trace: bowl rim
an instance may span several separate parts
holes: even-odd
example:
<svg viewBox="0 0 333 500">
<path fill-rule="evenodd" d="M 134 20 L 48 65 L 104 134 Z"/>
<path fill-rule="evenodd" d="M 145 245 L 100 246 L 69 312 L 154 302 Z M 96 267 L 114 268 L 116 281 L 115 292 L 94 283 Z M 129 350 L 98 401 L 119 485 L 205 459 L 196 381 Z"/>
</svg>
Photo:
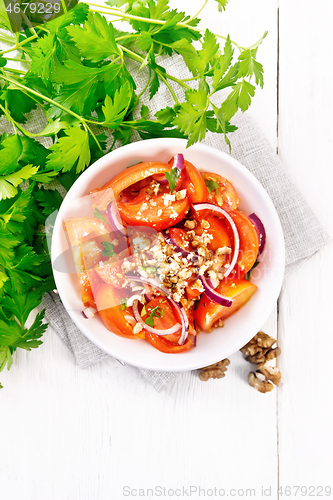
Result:
<svg viewBox="0 0 333 500">
<path fill-rule="evenodd" d="M 92 180 L 98 171 L 107 165 L 111 159 L 113 163 L 125 156 L 139 146 L 139 150 L 143 144 L 149 149 L 149 144 L 161 142 L 167 145 L 178 145 L 182 148 L 188 143 L 185 139 L 171 138 L 154 138 L 128 144 L 110 152 L 100 158 L 86 169 L 74 183 L 66 194 L 58 213 L 54 226 L 51 245 L 51 256 L 52 268 L 59 296 L 67 312 L 80 331 L 94 344 L 105 352 L 117 359 L 121 359 L 125 363 L 139 368 L 163 372 L 180 372 L 198 369 L 220 361 L 221 357 L 218 353 L 214 355 L 206 362 L 192 364 L 182 357 L 185 353 L 177 353 L 177 359 L 184 359 L 184 365 L 180 364 L 176 367 L 168 364 L 167 360 L 170 355 L 165 353 L 165 363 L 161 363 L 161 359 L 155 362 L 141 363 L 139 357 L 133 360 L 133 356 L 127 356 L 127 352 L 120 354 L 115 352 L 94 336 L 93 329 L 82 323 L 77 314 L 71 310 L 68 300 L 68 292 L 60 276 L 53 267 L 54 257 L 59 255 L 56 236 L 62 228 L 62 214 L 70 200 L 79 198 L 74 194 L 80 190 L 79 186 L 84 185 L 88 180 Z M 271 293 L 270 307 L 266 307 L 265 311 L 258 315 L 258 319 L 253 325 L 246 341 L 242 338 L 231 348 L 222 354 L 225 359 L 245 345 L 262 326 L 269 316 L 278 298 L 282 286 L 285 268 L 285 247 L 282 226 L 273 202 L 259 180 L 241 163 L 230 155 L 218 149 L 203 143 L 196 143 L 186 150 L 197 149 L 204 153 L 217 155 L 228 164 L 230 168 L 234 169 L 247 179 L 254 183 L 259 191 L 275 222 L 275 229 L 278 233 L 276 240 L 278 241 L 278 254 L 280 258 L 278 271 L 274 276 L 274 284 Z"/>
</svg>

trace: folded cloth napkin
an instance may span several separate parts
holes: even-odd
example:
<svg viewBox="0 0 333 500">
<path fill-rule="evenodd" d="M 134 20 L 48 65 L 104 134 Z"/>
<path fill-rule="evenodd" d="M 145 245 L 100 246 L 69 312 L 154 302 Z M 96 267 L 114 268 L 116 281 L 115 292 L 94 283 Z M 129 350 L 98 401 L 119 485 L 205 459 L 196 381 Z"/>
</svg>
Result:
<svg viewBox="0 0 333 500">
<path fill-rule="evenodd" d="M 286 249 L 286 263 L 285 278 L 289 275 L 323 246 L 330 241 L 330 237 L 323 228 L 299 191 L 291 181 L 277 155 L 257 125 L 248 115 L 237 115 L 236 123 L 239 129 L 232 134 L 232 155 L 252 172 L 261 183 L 270 196 L 278 212 L 284 233 Z M 56 294 L 52 293 L 45 295 L 42 304 L 46 309 L 46 319 L 54 330 L 72 351 L 80 368 L 85 368 L 108 357 L 108 355 L 93 344 L 83 335 L 71 320 Z M 153 385 L 156 390 L 160 391 L 176 377 L 176 373 L 153 372 L 141 369 L 139 371 L 145 380 Z M 204 142 L 221 150 L 229 152 L 222 136 L 210 134 L 206 138 Z"/>
</svg>

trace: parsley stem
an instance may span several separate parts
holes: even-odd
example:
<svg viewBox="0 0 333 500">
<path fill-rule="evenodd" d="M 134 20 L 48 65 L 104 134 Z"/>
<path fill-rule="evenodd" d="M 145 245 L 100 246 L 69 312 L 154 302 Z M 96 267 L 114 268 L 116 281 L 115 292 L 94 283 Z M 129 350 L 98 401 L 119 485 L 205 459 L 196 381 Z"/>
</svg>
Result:
<svg viewBox="0 0 333 500">
<path fill-rule="evenodd" d="M 148 76 L 147 82 L 145 86 L 141 92 L 138 96 L 138 99 L 142 96 L 147 89 L 151 80 L 151 76 L 152 74 L 151 69 L 152 68 L 148 67 L 149 73 L 149 78 Z"/>
<path fill-rule="evenodd" d="M 179 104 L 179 102 L 172 88 L 167 81 L 167 79 L 174 81 L 183 87 L 189 90 L 192 88 L 186 84 L 181 80 L 178 79 L 167 73 L 163 74 L 158 68 L 151 68 L 151 67 L 148 62 L 147 66 L 155 71 L 160 77 L 162 81 L 166 84 L 176 103 Z M 138 54 L 123 46 L 119 45 L 120 49 L 127 53 L 129 57 L 136 61 L 141 63 L 144 62 L 144 58 L 143 58 Z"/>
<path fill-rule="evenodd" d="M 116 42 L 121 40 L 124 39 L 130 38 L 137 37 L 140 35 L 136 33 L 132 34 L 129 33 L 128 35 L 120 36 L 115 38 L 115 40 Z"/>
<path fill-rule="evenodd" d="M 81 116 L 77 114 L 71 110 L 65 107 L 37 91 L 34 90 L 4 75 L 1 75 L 1 78 L 38 97 L 52 104 L 78 119 L 82 124 L 85 130 L 92 135 L 99 149 L 102 151 L 102 148 L 100 144 L 95 135 L 91 129 L 87 124 L 87 122 L 93 123 L 100 126 L 100 122 L 95 122 L 88 120 L 86 120 Z"/>
<path fill-rule="evenodd" d="M 15 57 L 14 58 L 6 57 L 6 60 L 9 61 L 16 61 L 24 63 L 25 62 L 30 62 L 26 60 L 21 58 Z"/>
<path fill-rule="evenodd" d="M 74 112 L 51 99 L 37 91 L 34 90 L 24 85 L 23 84 L 4 75 L 2 75 L 1 78 L 19 87 L 36 96 L 41 98 L 46 101 L 52 104 L 75 117 L 83 123 L 85 121 L 83 117 L 80 116 Z"/>
<path fill-rule="evenodd" d="M 22 70 L 20 70 L 13 68 L 9 68 L 3 67 L 2 70 L 7 72 L 11 72 L 17 75 L 17 76 L 22 74 L 26 74 L 26 71 Z"/>
<path fill-rule="evenodd" d="M 10 114 L 6 108 L 4 108 L 0 103 L 0 108 L 4 113 L 8 121 L 12 124 L 14 131 L 15 134 L 17 134 L 17 130 L 16 126 L 17 124 Z"/>
<path fill-rule="evenodd" d="M 193 20 L 199 16 L 202 11 L 205 7 L 208 2 L 208 0 L 205 0 L 204 4 L 203 4 L 198 12 L 194 15 L 190 17 L 190 19 L 183 24 L 188 24 Z"/>
<path fill-rule="evenodd" d="M 61 4 L 63 8 L 64 13 L 67 13 L 68 12 L 67 7 L 64 0 L 61 0 Z"/>
<path fill-rule="evenodd" d="M 158 74 L 161 79 L 165 84 L 169 90 L 169 91 L 173 98 L 176 104 L 179 105 L 180 103 L 174 91 L 171 86 L 168 82 L 165 74 L 165 77 L 162 72 L 159 71 L 161 70 L 155 69 L 156 73 Z"/>
<path fill-rule="evenodd" d="M 136 21 L 146 22 L 152 24 L 156 24 L 163 25 L 167 23 L 167 21 L 150 18 L 146 18 L 125 13 L 119 9 L 114 8 L 105 6 L 102 6 L 102 8 L 111 11 L 107 12 L 103 11 L 94 9 L 95 12 L 101 13 L 105 15 L 117 15 L 125 19 L 138 20 Z M 188 28 L 190 30 L 196 31 L 204 34 L 206 30 L 195 27 L 190 26 L 187 24 L 189 21 L 185 22 L 181 22 L 176 24 L 176 26 Z M 247 49 L 241 46 L 232 40 L 229 41 L 234 45 L 241 51 Z M 100 5 L 88 2 L 86 2 L 87 5 L 95 7 L 101 7 Z M 221 35 L 215 34 L 215 36 L 224 40 L 227 40 L 227 37 Z"/>
</svg>

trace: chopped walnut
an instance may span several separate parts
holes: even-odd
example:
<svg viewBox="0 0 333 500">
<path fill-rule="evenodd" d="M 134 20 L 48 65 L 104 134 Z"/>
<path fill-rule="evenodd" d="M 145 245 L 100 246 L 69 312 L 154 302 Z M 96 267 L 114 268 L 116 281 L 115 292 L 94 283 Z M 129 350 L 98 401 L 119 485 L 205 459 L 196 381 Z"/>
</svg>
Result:
<svg viewBox="0 0 333 500">
<path fill-rule="evenodd" d="M 257 373 L 251 372 L 248 377 L 248 379 L 249 385 L 257 390 L 262 393 L 266 393 L 271 391 L 274 387 L 273 383 L 267 380 L 263 374 L 256 372 Z"/>
<path fill-rule="evenodd" d="M 203 219 L 201 222 L 201 227 L 205 229 L 209 229 L 210 227 L 210 225 L 208 221 Z"/>
<path fill-rule="evenodd" d="M 225 377 L 228 365 L 230 364 L 230 360 L 229 359 L 225 359 L 221 361 L 212 365 L 203 368 L 199 375 L 200 380 L 202 381 L 206 381 L 212 378 L 214 379 L 221 378 Z"/>
</svg>

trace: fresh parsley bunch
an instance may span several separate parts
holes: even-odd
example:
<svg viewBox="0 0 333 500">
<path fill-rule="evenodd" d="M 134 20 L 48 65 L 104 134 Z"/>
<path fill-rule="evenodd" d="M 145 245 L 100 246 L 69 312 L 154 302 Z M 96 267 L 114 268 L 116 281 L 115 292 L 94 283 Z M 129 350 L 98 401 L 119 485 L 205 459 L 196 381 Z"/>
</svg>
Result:
<svg viewBox="0 0 333 500">
<path fill-rule="evenodd" d="M 237 128 L 229 122 L 238 110 L 245 111 L 250 105 L 256 86 L 263 86 L 263 67 L 257 60 L 257 50 L 266 33 L 252 47 L 242 47 L 230 39 L 198 28 L 198 15 L 190 17 L 169 7 L 168 0 L 109 0 L 104 7 L 81 2 L 72 10 L 46 24 L 12 34 L 4 2 L 0 0 L 0 40 L 9 46 L 0 52 L 0 114 L 12 125 L 13 133 L 0 135 L 0 368 L 12 365 L 12 355 L 17 348 L 31 349 L 39 346 L 46 327 L 42 322 L 44 313 L 39 313 L 29 329 L 25 325 L 30 312 L 40 304 L 43 294 L 55 288 L 46 240 L 45 221 L 61 204 L 62 197 L 52 181 L 57 180 L 65 189 L 69 188 L 86 167 L 113 148 L 117 140 L 124 144 L 129 143 L 134 130 L 144 139 L 155 137 L 186 137 L 190 145 L 204 138 L 207 130 L 223 134 L 230 147 L 228 134 Z M 153 119 L 148 119 L 149 107 L 140 105 L 141 94 L 148 93 L 151 99 L 158 91 L 161 84 L 167 87 L 174 101 L 174 105 L 158 111 Z M 159 56 L 180 54 L 192 76 L 186 79 L 179 79 L 167 73 Z M 46 126 L 40 132 L 32 133 L 25 128 L 28 113 L 37 108 L 44 113 Z M 148 68 L 146 85 L 140 95 L 136 90 L 136 77 L 142 67 Z M 107 20 L 104 13 L 116 20 L 128 20 L 129 31 L 119 31 L 113 23 Z M 211 97 L 224 89 L 231 89 L 221 106 L 214 105 Z M 52 139 L 52 145 L 47 149 L 40 142 L 40 138 Z M 215 0 L 220 10 L 224 10 L 229 0 Z M 179 101 L 174 91 L 177 86 L 183 90 L 183 100 Z M 137 62 L 137 69 L 130 72 L 127 65 L 131 59 Z M 107 148 L 107 128 L 113 139 L 111 146 Z M 20 69 L 13 68 L 12 60 L 21 62 Z M 223 47 L 219 45 L 218 38 L 223 40 Z M 139 107 L 140 119 L 135 112 Z"/>
</svg>

